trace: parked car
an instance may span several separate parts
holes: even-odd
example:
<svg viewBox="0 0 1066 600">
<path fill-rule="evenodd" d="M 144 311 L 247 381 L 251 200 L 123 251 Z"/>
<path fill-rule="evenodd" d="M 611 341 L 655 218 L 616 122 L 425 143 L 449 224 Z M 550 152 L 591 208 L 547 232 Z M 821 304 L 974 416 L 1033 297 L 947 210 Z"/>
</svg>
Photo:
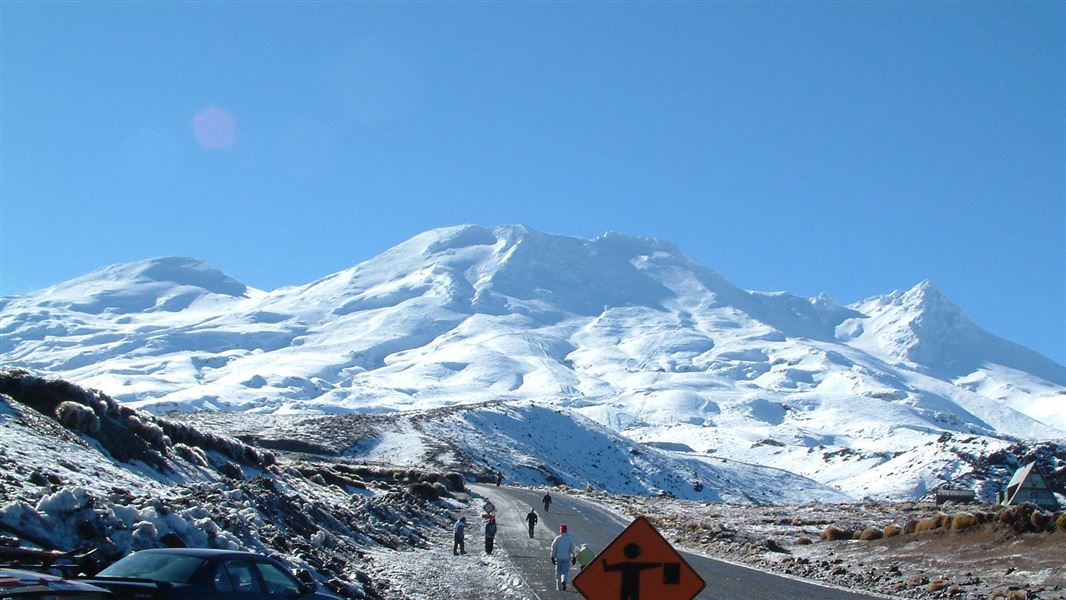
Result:
<svg viewBox="0 0 1066 600">
<path fill-rule="evenodd" d="M 335 596 L 317 591 L 317 585 L 312 581 L 300 581 L 280 561 L 254 553 L 211 549 L 167 548 L 140 551 L 119 560 L 85 582 L 111 590 L 119 600 L 221 600 L 225 599 L 258 600 L 300 599 L 305 600 L 341 600 Z"/>
<path fill-rule="evenodd" d="M 0 568 L 0 600 L 52 600 L 56 599 L 69 600 L 110 600 L 115 597 L 106 589 L 78 581 L 72 581 L 51 575 L 16 569 Z"/>
</svg>

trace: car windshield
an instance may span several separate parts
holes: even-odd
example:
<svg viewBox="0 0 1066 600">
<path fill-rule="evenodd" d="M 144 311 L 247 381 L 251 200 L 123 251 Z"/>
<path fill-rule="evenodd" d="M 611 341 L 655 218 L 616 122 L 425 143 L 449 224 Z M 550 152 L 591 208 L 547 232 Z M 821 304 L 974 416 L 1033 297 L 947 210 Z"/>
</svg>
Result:
<svg viewBox="0 0 1066 600">
<path fill-rule="evenodd" d="M 128 577 L 149 579 L 174 583 L 186 583 L 204 562 L 202 558 L 178 554 L 160 553 L 142 553 L 133 554 L 116 562 L 99 573 L 100 576 L 113 577 Z"/>
</svg>

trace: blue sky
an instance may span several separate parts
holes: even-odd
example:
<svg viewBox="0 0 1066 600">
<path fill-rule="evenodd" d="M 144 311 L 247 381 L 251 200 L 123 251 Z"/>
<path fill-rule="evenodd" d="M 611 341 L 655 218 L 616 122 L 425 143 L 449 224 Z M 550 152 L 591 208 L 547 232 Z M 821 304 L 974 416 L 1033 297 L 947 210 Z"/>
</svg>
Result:
<svg viewBox="0 0 1066 600">
<path fill-rule="evenodd" d="M 443 225 L 524 223 L 545 232 L 593 237 L 609 230 L 667 239 L 741 287 L 812 295 L 824 291 L 844 303 L 930 279 L 982 327 L 1066 364 L 1066 5 L 1060 2 L 1024 3 L 219 3 L 5 3 L 0 4 L 0 291 L 6 295 L 32 291 L 113 263 L 167 255 L 199 257 L 262 290 L 304 283 L 364 260 L 419 232 Z"/>
</svg>

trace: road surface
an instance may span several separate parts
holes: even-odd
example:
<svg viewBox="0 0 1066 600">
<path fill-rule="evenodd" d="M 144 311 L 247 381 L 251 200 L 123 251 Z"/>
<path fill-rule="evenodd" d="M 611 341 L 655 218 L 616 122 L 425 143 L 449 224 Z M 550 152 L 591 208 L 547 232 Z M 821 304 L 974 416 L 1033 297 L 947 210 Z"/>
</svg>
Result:
<svg viewBox="0 0 1066 600">
<path fill-rule="evenodd" d="M 553 579 L 555 569 L 548 560 L 549 547 L 561 524 L 565 523 L 578 544 L 585 543 L 598 554 L 629 523 L 585 499 L 554 493 L 550 510 L 545 512 L 541 499 L 544 492 L 515 487 L 474 485 L 470 486 L 474 492 L 491 500 L 497 508 L 497 547 L 504 551 L 538 600 L 581 598 L 571 584 L 565 592 L 555 590 Z M 696 598 L 703 600 L 881 600 L 887 597 L 846 591 L 764 572 L 701 556 L 682 552 L 685 559 L 704 579 L 706 587 Z M 539 516 L 534 538 L 529 538 L 525 520 L 530 508 L 534 508 Z M 571 570 L 571 577 L 577 573 L 576 567 Z"/>
</svg>

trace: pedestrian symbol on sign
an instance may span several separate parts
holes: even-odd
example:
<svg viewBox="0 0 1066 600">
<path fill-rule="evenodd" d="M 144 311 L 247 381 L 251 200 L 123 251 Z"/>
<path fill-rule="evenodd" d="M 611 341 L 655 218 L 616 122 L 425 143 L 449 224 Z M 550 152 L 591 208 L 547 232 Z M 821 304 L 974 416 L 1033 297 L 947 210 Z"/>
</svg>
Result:
<svg viewBox="0 0 1066 600">
<path fill-rule="evenodd" d="M 584 569 L 573 579 L 573 585 L 586 599 L 594 600 L 692 600 L 706 585 L 701 578 L 644 517 L 638 517 Z M 661 570 L 661 577 L 654 571 Z"/>
</svg>

